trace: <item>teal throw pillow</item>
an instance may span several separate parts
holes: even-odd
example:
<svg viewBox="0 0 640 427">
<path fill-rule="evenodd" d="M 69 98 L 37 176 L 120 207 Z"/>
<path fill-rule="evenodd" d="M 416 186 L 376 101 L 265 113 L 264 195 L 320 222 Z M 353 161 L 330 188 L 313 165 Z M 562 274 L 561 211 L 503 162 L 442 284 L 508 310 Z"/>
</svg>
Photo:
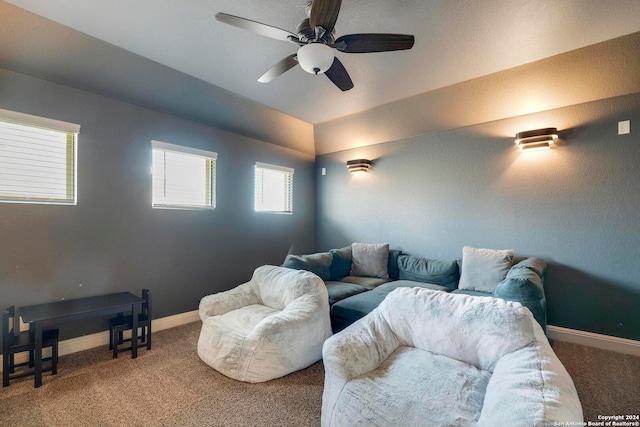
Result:
<svg viewBox="0 0 640 427">
<path fill-rule="evenodd" d="M 349 276 L 351 270 L 352 258 L 352 254 L 351 245 L 343 248 L 337 249 L 332 249 L 329 251 L 333 258 L 331 266 L 330 271 L 331 280 L 339 280 L 344 277 Z"/>
<path fill-rule="evenodd" d="M 309 271 L 319 276 L 322 280 L 327 281 L 331 279 L 331 267 L 333 258 L 331 254 L 327 252 L 320 253 L 305 255 L 296 255 L 288 254 L 282 266 L 285 267 L 300 270 L 304 270 Z"/>
<path fill-rule="evenodd" d="M 402 255 L 398 256 L 399 280 L 407 280 L 426 283 L 430 283 L 446 287 L 453 290 L 457 287 L 459 279 L 459 270 L 457 261 L 440 261 L 406 255 Z"/>
</svg>

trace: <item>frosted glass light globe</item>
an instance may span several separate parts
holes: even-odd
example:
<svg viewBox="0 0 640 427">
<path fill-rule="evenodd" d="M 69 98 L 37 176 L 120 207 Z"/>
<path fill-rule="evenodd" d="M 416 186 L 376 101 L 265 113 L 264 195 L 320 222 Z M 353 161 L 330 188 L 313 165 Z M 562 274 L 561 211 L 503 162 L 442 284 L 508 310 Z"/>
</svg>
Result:
<svg viewBox="0 0 640 427">
<path fill-rule="evenodd" d="M 322 43 L 311 43 L 301 47 L 298 51 L 297 56 L 298 62 L 305 71 L 312 74 L 318 74 L 326 72 L 332 65 L 334 60 L 334 54 L 332 48 Z"/>
</svg>

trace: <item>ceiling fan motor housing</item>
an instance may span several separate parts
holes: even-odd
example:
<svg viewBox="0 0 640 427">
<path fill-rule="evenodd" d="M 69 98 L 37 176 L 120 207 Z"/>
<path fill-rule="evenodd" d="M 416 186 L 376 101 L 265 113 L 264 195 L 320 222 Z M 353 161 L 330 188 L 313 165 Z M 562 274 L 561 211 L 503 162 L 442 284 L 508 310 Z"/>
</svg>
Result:
<svg viewBox="0 0 640 427">
<path fill-rule="evenodd" d="M 311 27 L 309 19 L 308 18 L 301 21 L 296 30 L 298 39 L 304 43 L 308 43 L 316 40 L 316 33 L 315 29 Z M 335 27 L 331 32 L 323 31 L 319 32 L 319 37 L 317 41 L 322 42 L 326 44 L 331 45 L 335 42 Z"/>
<path fill-rule="evenodd" d="M 310 23 L 308 18 L 301 21 L 297 28 L 297 34 L 299 39 L 304 42 L 307 42 L 315 38 L 315 31 L 311 28 Z"/>
</svg>

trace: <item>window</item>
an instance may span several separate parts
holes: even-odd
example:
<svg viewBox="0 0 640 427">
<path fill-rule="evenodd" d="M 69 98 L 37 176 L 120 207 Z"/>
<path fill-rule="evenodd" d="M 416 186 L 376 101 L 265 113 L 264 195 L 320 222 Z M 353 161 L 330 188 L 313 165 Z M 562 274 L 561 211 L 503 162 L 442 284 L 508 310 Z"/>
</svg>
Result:
<svg viewBox="0 0 640 427">
<path fill-rule="evenodd" d="M 152 206 L 160 208 L 205 209 L 214 209 L 216 205 L 215 188 L 215 177 L 217 153 L 165 143 L 158 141 L 152 141 Z"/>
<path fill-rule="evenodd" d="M 292 213 L 293 203 L 293 179 L 294 169 L 257 162 L 255 166 L 255 210 L 259 212 L 288 213 Z"/>
<path fill-rule="evenodd" d="M 76 205 L 76 143 L 80 125 L 6 110 L 0 110 L 0 201 L 5 202 L 47 203 Z"/>
</svg>

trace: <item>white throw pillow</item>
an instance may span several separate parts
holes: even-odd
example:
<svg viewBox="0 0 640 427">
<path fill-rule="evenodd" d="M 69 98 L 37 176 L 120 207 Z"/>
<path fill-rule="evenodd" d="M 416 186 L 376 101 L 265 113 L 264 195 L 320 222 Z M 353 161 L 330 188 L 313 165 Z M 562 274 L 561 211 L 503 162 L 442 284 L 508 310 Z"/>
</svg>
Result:
<svg viewBox="0 0 640 427">
<path fill-rule="evenodd" d="M 480 249 L 467 246 L 463 246 L 463 253 L 459 289 L 493 293 L 497 285 L 503 280 L 513 264 L 514 250 L 506 250 Z"/>
<path fill-rule="evenodd" d="M 350 275 L 354 276 L 375 277 L 389 279 L 388 268 L 389 244 L 378 244 L 352 243 L 352 262 Z"/>
</svg>

